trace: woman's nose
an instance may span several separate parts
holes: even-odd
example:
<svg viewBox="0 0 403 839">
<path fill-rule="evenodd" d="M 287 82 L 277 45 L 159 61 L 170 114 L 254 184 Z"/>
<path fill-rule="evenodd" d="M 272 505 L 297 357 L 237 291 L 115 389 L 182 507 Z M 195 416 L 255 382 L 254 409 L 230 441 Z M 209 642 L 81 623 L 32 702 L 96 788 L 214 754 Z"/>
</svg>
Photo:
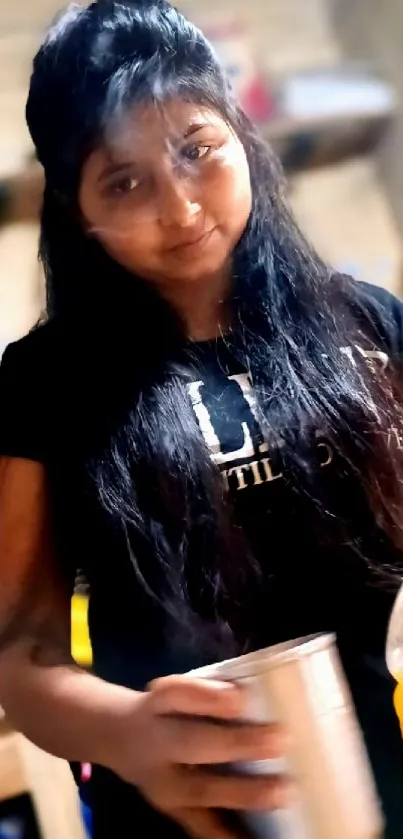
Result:
<svg viewBox="0 0 403 839">
<path fill-rule="evenodd" d="M 172 173 L 167 177 L 161 179 L 158 192 L 158 215 L 160 223 L 165 227 L 174 226 L 186 227 L 194 225 L 197 217 L 201 212 L 201 205 L 195 194 L 195 186 L 190 178 L 185 177 Z"/>
</svg>

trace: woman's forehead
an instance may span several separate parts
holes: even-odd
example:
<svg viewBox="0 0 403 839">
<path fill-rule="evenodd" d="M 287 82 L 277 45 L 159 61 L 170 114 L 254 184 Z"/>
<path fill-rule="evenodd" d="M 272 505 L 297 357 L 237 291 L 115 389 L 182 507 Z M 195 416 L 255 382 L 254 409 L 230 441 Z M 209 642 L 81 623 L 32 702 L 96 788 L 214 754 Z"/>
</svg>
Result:
<svg viewBox="0 0 403 839">
<path fill-rule="evenodd" d="M 213 109 L 200 104 L 181 101 L 173 101 L 161 104 L 139 104 L 129 111 L 111 120 L 105 132 L 104 151 L 113 157 L 130 154 L 160 152 L 179 142 L 185 138 L 206 127 L 210 126 L 214 129 L 225 124 L 224 119 Z"/>
</svg>

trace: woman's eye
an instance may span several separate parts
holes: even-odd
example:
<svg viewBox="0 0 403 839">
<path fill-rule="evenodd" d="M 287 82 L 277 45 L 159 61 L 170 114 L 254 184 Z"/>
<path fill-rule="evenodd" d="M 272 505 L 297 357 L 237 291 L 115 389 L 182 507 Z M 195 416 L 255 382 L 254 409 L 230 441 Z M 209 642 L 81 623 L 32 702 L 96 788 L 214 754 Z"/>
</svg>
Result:
<svg viewBox="0 0 403 839">
<path fill-rule="evenodd" d="M 137 188 L 139 184 L 139 180 L 132 176 L 125 176 L 111 184 L 109 189 L 112 194 L 119 195 L 124 195 L 133 192 Z"/>
<path fill-rule="evenodd" d="M 183 148 L 181 153 L 183 158 L 190 162 L 196 161 L 206 156 L 210 150 L 211 146 L 205 146 L 192 144 Z"/>
</svg>

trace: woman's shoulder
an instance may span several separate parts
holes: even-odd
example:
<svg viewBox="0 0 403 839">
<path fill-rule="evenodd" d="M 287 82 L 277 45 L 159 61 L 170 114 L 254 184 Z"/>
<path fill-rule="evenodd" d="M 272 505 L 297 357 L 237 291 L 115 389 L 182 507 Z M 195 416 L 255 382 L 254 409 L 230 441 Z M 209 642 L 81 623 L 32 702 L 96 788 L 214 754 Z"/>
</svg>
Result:
<svg viewBox="0 0 403 839">
<path fill-rule="evenodd" d="M 357 286 L 360 290 L 362 295 L 368 299 L 368 301 L 372 301 L 385 312 L 387 316 L 396 318 L 401 322 L 403 311 L 403 301 L 389 290 L 384 287 L 378 286 L 374 284 L 361 281 L 356 283 Z"/>
<path fill-rule="evenodd" d="M 38 364 L 47 362 L 49 364 L 55 360 L 55 354 L 61 347 L 61 331 L 55 322 L 51 321 L 37 324 L 29 333 L 7 345 L 4 351 L 2 363 L 6 365 L 12 364 L 23 370 L 27 370 L 36 368 Z"/>
<path fill-rule="evenodd" d="M 45 462 L 49 459 L 49 443 L 54 425 L 54 384 L 57 378 L 54 374 L 56 353 L 57 335 L 53 324 L 48 323 L 38 327 L 22 338 L 8 345 L 4 352 L 0 366 L 0 455 L 11 457 L 25 458 Z"/>
<path fill-rule="evenodd" d="M 355 288 L 357 293 L 356 298 L 358 305 L 358 317 L 371 323 L 379 341 L 392 356 L 403 357 L 403 302 L 395 295 L 383 287 L 364 282 L 355 282 Z"/>
</svg>

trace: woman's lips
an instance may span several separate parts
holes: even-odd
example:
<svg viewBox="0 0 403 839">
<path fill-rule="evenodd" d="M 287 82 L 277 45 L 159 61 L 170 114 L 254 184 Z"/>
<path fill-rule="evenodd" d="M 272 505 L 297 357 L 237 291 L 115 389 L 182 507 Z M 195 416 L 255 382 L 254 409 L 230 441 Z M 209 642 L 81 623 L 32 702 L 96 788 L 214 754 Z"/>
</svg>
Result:
<svg viewBox="0 0 403 839">
<path fill-rule="evenodd" d="M 206 231 L 196 237 L 187 239 L 177 243 L 169 248 L 169 252 L 176 255 L 185 255 L 203 248 L 209 241 L 216 228 L 211 229 Z"/>
</svg>

